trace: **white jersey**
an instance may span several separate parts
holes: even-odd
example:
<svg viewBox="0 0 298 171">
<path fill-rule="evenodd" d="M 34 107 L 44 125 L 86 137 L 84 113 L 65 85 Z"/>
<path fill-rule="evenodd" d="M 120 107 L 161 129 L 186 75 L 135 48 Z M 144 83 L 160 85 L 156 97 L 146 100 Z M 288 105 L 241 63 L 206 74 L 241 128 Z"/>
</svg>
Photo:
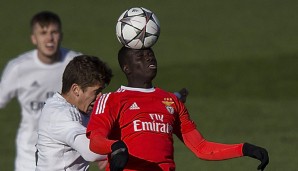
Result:
<svg viewBox="0 0 298 171">
<path fill-rule="evenodd" d="M 3 108 L 12 98 L 17 97 L 21 107 L 21 119 L 16 139 L 17 153 L 15 164 L 15 171 L 31 171 L 35 169 L 35 153 L 36 149 L 35 146 L 37 139 L 37 124 L 44 102 L 47 98 L 52 96 L 54 92 L 61 91 L 62 83 L 62 75 L 66 66 L 73 57 L 82 54 L 80 53 L 61 48 L 60 50 L 62 57 L 61 61 L 51 65 L 42 63 L 37 56 L 37 50 L 32 50 L 25 53 L 10 61 L 4 69 L 0 83 L 0 108 Z"/>
<path fill-rule="evenodd" d="M 90 151 L 89 146 L 90 141 L 86 136 L 86 127 L 83 116 L 75 106 L 68 103 L 58 92 L 52 97 L 47 100 L 44 107 L 39 121 L 38 130 L 37 153 L 37 162 L 36 171 L 67 171 L 71 170 L 80 171 L 85 171 L 89 169 L 89 164 L 86 160 L 90 161 L 105 160 L 106 156 L 96 154 Z"/>
</svg>

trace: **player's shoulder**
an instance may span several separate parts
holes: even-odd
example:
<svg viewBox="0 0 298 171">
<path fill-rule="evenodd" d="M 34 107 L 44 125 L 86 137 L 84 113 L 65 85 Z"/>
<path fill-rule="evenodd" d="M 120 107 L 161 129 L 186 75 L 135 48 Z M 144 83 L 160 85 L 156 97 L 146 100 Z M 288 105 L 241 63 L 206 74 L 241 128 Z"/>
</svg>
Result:
<svg viewBox="0 0 298 171">
<path fill-rule="evenodd" d="M 121 86 L 121 87 L 114 91 L 115 92 L 110 92 L 109 95 L 110 96 L 114 98 L 120 99 L 126 97 L 129 93 L 130 95 L 131 91 L 127 91 L 127 89 L 123 86 Z"/>
<path fill-rule="evenodd" d="M 114 92 L 110 92 L 102 94 L 98 100 L 99 101 L 104 102 L 105 101 L 109 101 L 115 97 L 115 96 Z"/>
<path fill-rule="evenodd" d="M 126 93 L 125 89 L 123 89 L 122 85 L 121 87 L 117 89 L 114 91 L 106 93 L 105 93 L 101 96 L 120 96 Z"/>
<path fill-rule="evenodd" d="M 173 92 L 170 92 L 161 88 L 157 87 L 155 87 L 155 92 L 161 94 L 166 94 L 171 96 L 175 96 Z"/>
<path fill-rule="evenodd" d="M 110 108 L 117 109 L 121 100 L 120 96 L 119 96 L 120 94 L 116 92 L 108 92 L 103 94 L 98 98 L 96 102 L 93 111 L 94 109 L 95 114 L 99 114 L 104 113 L 106 108 L 108 107 Z"/>
<path fill-rule="evenodd" d="M 77 51 L 65 48 L 60 48 L 60 49 L 62 56 L 63 60 L 70 60 L 77 56 L 82 55 L 82 53 Z"/>
<path fill-rule="evenodd" d="M 12 67 L 13 66 L 24 65 L 22 64 L 33 63 L 31 62 L 35 59 L 34 58 L 37 54 L 37 53 L 36 49 L 32 49 L 34 50 L 27 51 L 23 53 L 20 54 L 9 61 L 8 64 L 9 65 Z"/>
<path fill-rule="evenodd" d="M 117 89 L 117 91 L 105 93 L 101 95 L 97 101 L 97 103 L 106 105 L 107 104 L 114 106 L 114 105 L 119 104 L 117 103 L 121 101 L 120 100 L 123 96 L 123 92 L 119 92 Z"/>
<path fill-rule="evenodd" d="M 78 113 L 78 111 L 74 106 L 70 104 L 58 93 L 55 93 L 53 97 L 49 98 L 45 101 L 45 104 L 42 110 L 42 113 L 45 115 L 51 115 L 51 118 L 56 119 L 58 119 L 62 121 L 71 119 L 70 115 Z"/>
</svg>

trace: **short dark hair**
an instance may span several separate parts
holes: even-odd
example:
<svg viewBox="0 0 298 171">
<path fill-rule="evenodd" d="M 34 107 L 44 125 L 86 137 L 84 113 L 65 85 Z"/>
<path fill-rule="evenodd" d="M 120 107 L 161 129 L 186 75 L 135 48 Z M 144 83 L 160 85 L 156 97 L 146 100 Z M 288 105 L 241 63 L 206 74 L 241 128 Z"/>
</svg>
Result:
<svg viewBox="0 0 298 171">
<path fill-rule="evenodd" d="M 64 71 L 62 81 L 62 94 L 66 93 L 70 90 L 71 86 L 75 83 L 78 84 L 83 91 L 88 87 L 95 85 L 98 83 L 102 83 L 105 86 L 109 84 L 113 75 L 111 70 L 107 64 L 102 61 L 97 57 L 88 55 L 80 55 L 75 57 L 74 58 L 74 59 L 69 62 Z"/>
<path fill-rule="evenodd" d="M 62 29 L 62 24 L 59 16 L 56 14 L 50 11 L 42 11 L 37 13 L 31 18 L 30 25 L 32 31 L 33 29 L 33 28 L 36 23 L 40 24 L 41 27 L 43 27 L 47 26 L 52 23 L 56 24 L 58 25 L 60 30 Z"/>
</svg>

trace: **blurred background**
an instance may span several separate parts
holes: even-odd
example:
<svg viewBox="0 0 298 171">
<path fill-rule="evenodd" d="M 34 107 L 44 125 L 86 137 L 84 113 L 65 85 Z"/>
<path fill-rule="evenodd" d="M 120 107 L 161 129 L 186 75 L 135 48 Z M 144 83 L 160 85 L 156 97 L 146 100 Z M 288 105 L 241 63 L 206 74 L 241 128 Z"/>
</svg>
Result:
<svg viewBox="0 0 298 171">
<path fill-rule="evenodd" d="M 115 35 L 115 27 L 118 18 L 123 11 L 129 8 L 138 6 L 148 8 L 156 14 L 161 24 L 161 34 L 157 43 L 153 46 L 158 62 L 158 74 L 154 82 L 155 86 L 161 87 L 169 91 L 176 91 L 183 87 L 187 88 L 190 93 L 186 103 L 192 118 L 196 123 L 198 128 L 207 140 L 225 143 L 249 142 L 267 148 L 270 155 L 270 163 L 266 170 L 270 171 L 291 170 L 297 170 L 298 130 L 296 123 L 298 119 L 298 29 L 298 1 L 292 0 L 232 0 L 220 1 L 216 0 L 160 1 L 155 0 L 147 1 L 132 0 L 120 1 L 106 1 L 102 0 L 74 1 L 66 0 L 62 1 L 38 0 L 23 1 L 11 0 L 1 0 L 0 13 L 0 38 L 1 42 L 0 51 L 0 75 L 8 61 L 19 54 L 34 48 L 29 39 L 30 34 L 29 21 L 34 14 L 42 10 L 50 10 L 58 14 L 62 18 L 64 37 L 62 46 L 87 54 L 99 56 L 111 66 L 115 75 L 110 85 L 104 92 L 116 90 L 120 85 L 126 84 L 125 78 L 117 64 L 117 53 L 121 46 Z M 191 171 L 203 170 L 214 171 L 247 171 L 256 170 L 259 161 L 246 157 L 223 161 L 208 161 L 200 160 L 175 137 L 175 158 L 178 171 L 186 170 Z M 18 102 L 14 100 L 4 109 L 0 110 L 0 170 L 12 171 L 15 153 L 15 139 L 16 131 L 20 118 L 20 112 Z M 92 164 L 91 171 L 97 170 L 96 166 Z"/>
</svg>

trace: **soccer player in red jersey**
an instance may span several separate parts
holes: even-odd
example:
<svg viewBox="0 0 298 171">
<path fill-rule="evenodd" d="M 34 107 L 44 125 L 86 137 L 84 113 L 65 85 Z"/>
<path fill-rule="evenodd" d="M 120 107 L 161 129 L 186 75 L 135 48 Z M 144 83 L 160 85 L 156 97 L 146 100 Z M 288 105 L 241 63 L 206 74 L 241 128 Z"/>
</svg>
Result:
<svg viewBox="0 0 298 171">
<path fill-rule="evenodd" d="M 139 170 L 146 171 L 158 170 L 171 171 L 175 170 L 173 142 L 173 133 L 194 153 L 200 158 L 206 160 L 222 160 L 245 156 L 253 157 L 261 161 L 258 169 L 264 170 L 269 162 L 268 153 L 266 149 L 248 143 L 230 144 L 217 143 L 206 140 L 196 128 L 195 124 L 190 118 L 188 111 L 185 106 L 174 94 L 153 86 L 152 81 L 155 77 L 157 72 L 157 62 L 153 51 L 151 48 L 140 50 L 130 49 L 122 46 L 118 54 L 118 59 L 120 66 L 127 78 L 128 82 L 128 86 L 122 86 L 115 92 L 104 94 L 96 101 L 87 129 L 87 135 L 90 139 L 90 149 L 94 152 L 100 154 L 109 154 L 109 166 L 106 170 L 117 171 L 121 170 L 130 171 L 135 171 Z"/>
</svg>

